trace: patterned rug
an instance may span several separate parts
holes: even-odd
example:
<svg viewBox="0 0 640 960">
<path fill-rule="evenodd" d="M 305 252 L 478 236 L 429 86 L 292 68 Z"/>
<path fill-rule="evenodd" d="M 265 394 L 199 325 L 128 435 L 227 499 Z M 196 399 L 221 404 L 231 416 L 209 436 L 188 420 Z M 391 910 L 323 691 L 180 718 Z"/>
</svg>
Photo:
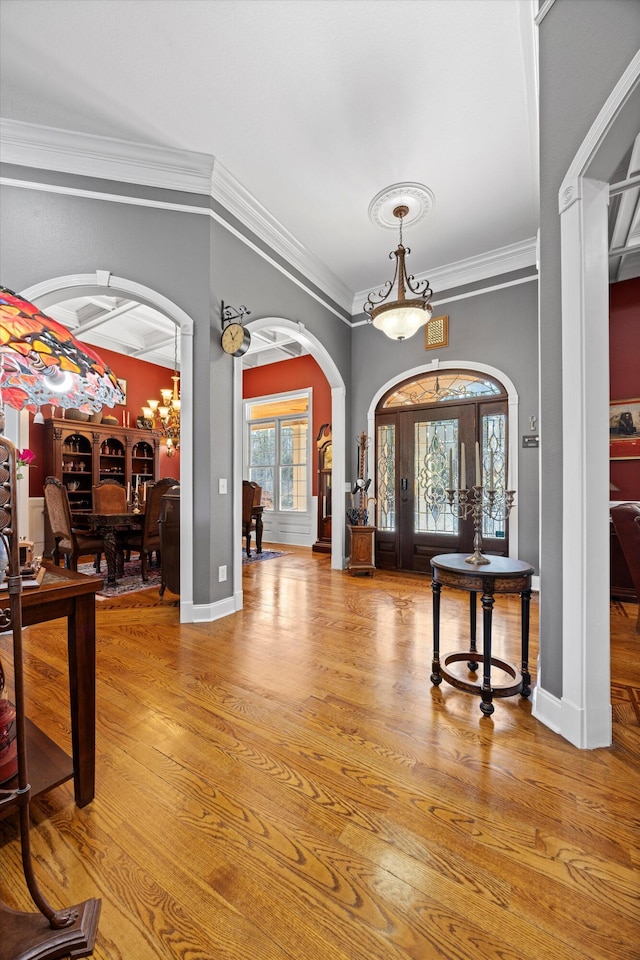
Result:
<svg viewBox="0 0 640 960">
<path fill-rule="evenodd" d="M 104 577 L 104 588 L 96 594 L 98 600 L 108 598 L 117 597 L 136 592 L 153 588 L 159 589 L 161 581 L 161 573 L 160 568 L 154 565 L 148 567 L 148 581 L 142 581 L 140 560 L 136 559 L 124 563 L 124 576 L 118 579 L 116 585 L 107 587 L 106 582 L 106 563 L 103 558 L 101 569 L 101 573 Z M 93 563 L 78 564 L 78 572 L 89 575 L 94 576 L 95 572 Z"/>
<path fill-rule="evenodd" d="M 260 554 L 256 553 L 255 549 L 252 549 L 251 555 L 248 559 L 244 550 L 243 551 L 243 557 L 242 561 L 244 565 L 250 564 L 256 562 L 273 559 L 282 556 L 286 555 L 286 551 L 263 550 Z"/>
</svg>

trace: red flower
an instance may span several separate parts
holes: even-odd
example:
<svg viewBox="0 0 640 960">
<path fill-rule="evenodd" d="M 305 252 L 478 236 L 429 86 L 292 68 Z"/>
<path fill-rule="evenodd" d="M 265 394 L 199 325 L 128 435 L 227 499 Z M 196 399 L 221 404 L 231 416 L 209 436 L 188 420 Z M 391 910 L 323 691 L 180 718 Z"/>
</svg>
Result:
<svg viewBox="0 0 640 960">
<path fill-rule="evenodd" d="M 27 467 L 33 464 L 35 460 L 35 454 L 29 447 L 17 452 L 16 464 L 18 469 L 17 468 L 16 479 L 22 479 L 21 467 Z"/>
</svg>

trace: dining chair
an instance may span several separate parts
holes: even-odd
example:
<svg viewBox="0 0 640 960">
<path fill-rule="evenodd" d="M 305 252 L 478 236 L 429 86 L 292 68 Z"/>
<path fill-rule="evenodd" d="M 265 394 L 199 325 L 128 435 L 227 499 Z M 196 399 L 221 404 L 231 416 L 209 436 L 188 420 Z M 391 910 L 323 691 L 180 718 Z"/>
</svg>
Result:
<svg viewBox="0 0 640 960">
<path fill-rule="evenodd" d="M 626 561 L 635 590 L 638 601 L 638 615 L 635 630 L 636 634 L 640 634 L 640 502 L 628 502 L 619 504 L 610 509 L 610 513 L 622 552 Z"/>
<path fill-rule="evenodd" d="M 103 539 L 86 531 L 81 531 L 73 526 L 67 490 L 58 478 L 50 476 L 44 480 L 44 496 L 46 513 L 54 542 L 51 557 L 56 565 L 59 565 L 60 557 L 64 557 L 66 567 L 77 572 L 78 557 L 86 555 L 95 555 L 95 572 L 100 573 L 101 555 L 104 549 Z"/>
<path fill-rule="evenodd" d="M 261 505 L 262 491 L 261 486 L 252 481 L 243 480 L 242 515 L 242 523 L 243 537 L 246 543 L 246 555 L 248 559 L 251 555 L 250 549 L 251 545 L 251 534 L 256 528 L 255 508 Z"/>
<path fill-rule="evenodd" d="M 110 479 L 104 479 L 92 487 L 93 511 L 97 513 L 112 514 L 127 513 L 127 497 L 125 487 L 116 480 Z"/>
<path fill-rule="evenodd" d="M 152 555 L 155 550 L 158 565 L 161 563 L 160 529 L 158 523 L 160 515 L 162 498 L 171 487 L 179 485 L 179 481 L 172 478 L 163 478 L 148 488 L 145 505 L 144 523 L 139 531 L 131 531 L 123 537 L 123 543 L 125 547 L 140 551 L 142 581 L 148 581 L 148 565 Z"/>
</svg>

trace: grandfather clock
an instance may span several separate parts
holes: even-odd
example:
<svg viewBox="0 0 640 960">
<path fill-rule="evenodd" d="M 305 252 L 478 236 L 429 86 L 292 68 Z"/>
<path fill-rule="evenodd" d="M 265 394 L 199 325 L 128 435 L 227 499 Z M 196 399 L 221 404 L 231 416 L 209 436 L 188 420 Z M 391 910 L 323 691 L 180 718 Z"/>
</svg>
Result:
<svg viewBox="0 0 640 960">
<path fill-rule="evenodd" d="M 316 552 L 331 553 L 332 473 L 332 433 L 330 424 L 323 424 L 320 429 L 316 441 L 318 453 L 318 519 L 317 540 L 311 549 Z"/>
</svg>

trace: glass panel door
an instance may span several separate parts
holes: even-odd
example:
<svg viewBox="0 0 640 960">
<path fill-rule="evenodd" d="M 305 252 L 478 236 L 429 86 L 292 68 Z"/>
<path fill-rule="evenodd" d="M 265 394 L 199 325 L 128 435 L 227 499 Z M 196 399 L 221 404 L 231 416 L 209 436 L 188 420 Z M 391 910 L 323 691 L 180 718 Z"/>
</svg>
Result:
<svg viewBox="0 0 640 960">
<path fill-rule="evenodd" d="M 483 517 L 483 550 L 489 553 L 508 556 L 508 527 L 501 502 L 507 475 L 507 406 L 505 398 L 468 400 L 459 403 L 441 402 L 417 409 L 406 408 L 392 412 L 387 410 L 376 417 L 376 563 L 380 568 L 413 570 L 431 574 L 430 560 L 435 555 L 452 552 L 471 554 L 473 547 L 473 525 L 471 517 L 462 518 L 450 507 L 447 490 L 461 486 L 473 487 L 475 480 L 475 449 L 477 440 L 480 445 L 484 485 L 493 484 L 497 506 L 490 516 Z M 465 477 L 461 476 L 461 446 L 465 443 Z"/>
</svg>

